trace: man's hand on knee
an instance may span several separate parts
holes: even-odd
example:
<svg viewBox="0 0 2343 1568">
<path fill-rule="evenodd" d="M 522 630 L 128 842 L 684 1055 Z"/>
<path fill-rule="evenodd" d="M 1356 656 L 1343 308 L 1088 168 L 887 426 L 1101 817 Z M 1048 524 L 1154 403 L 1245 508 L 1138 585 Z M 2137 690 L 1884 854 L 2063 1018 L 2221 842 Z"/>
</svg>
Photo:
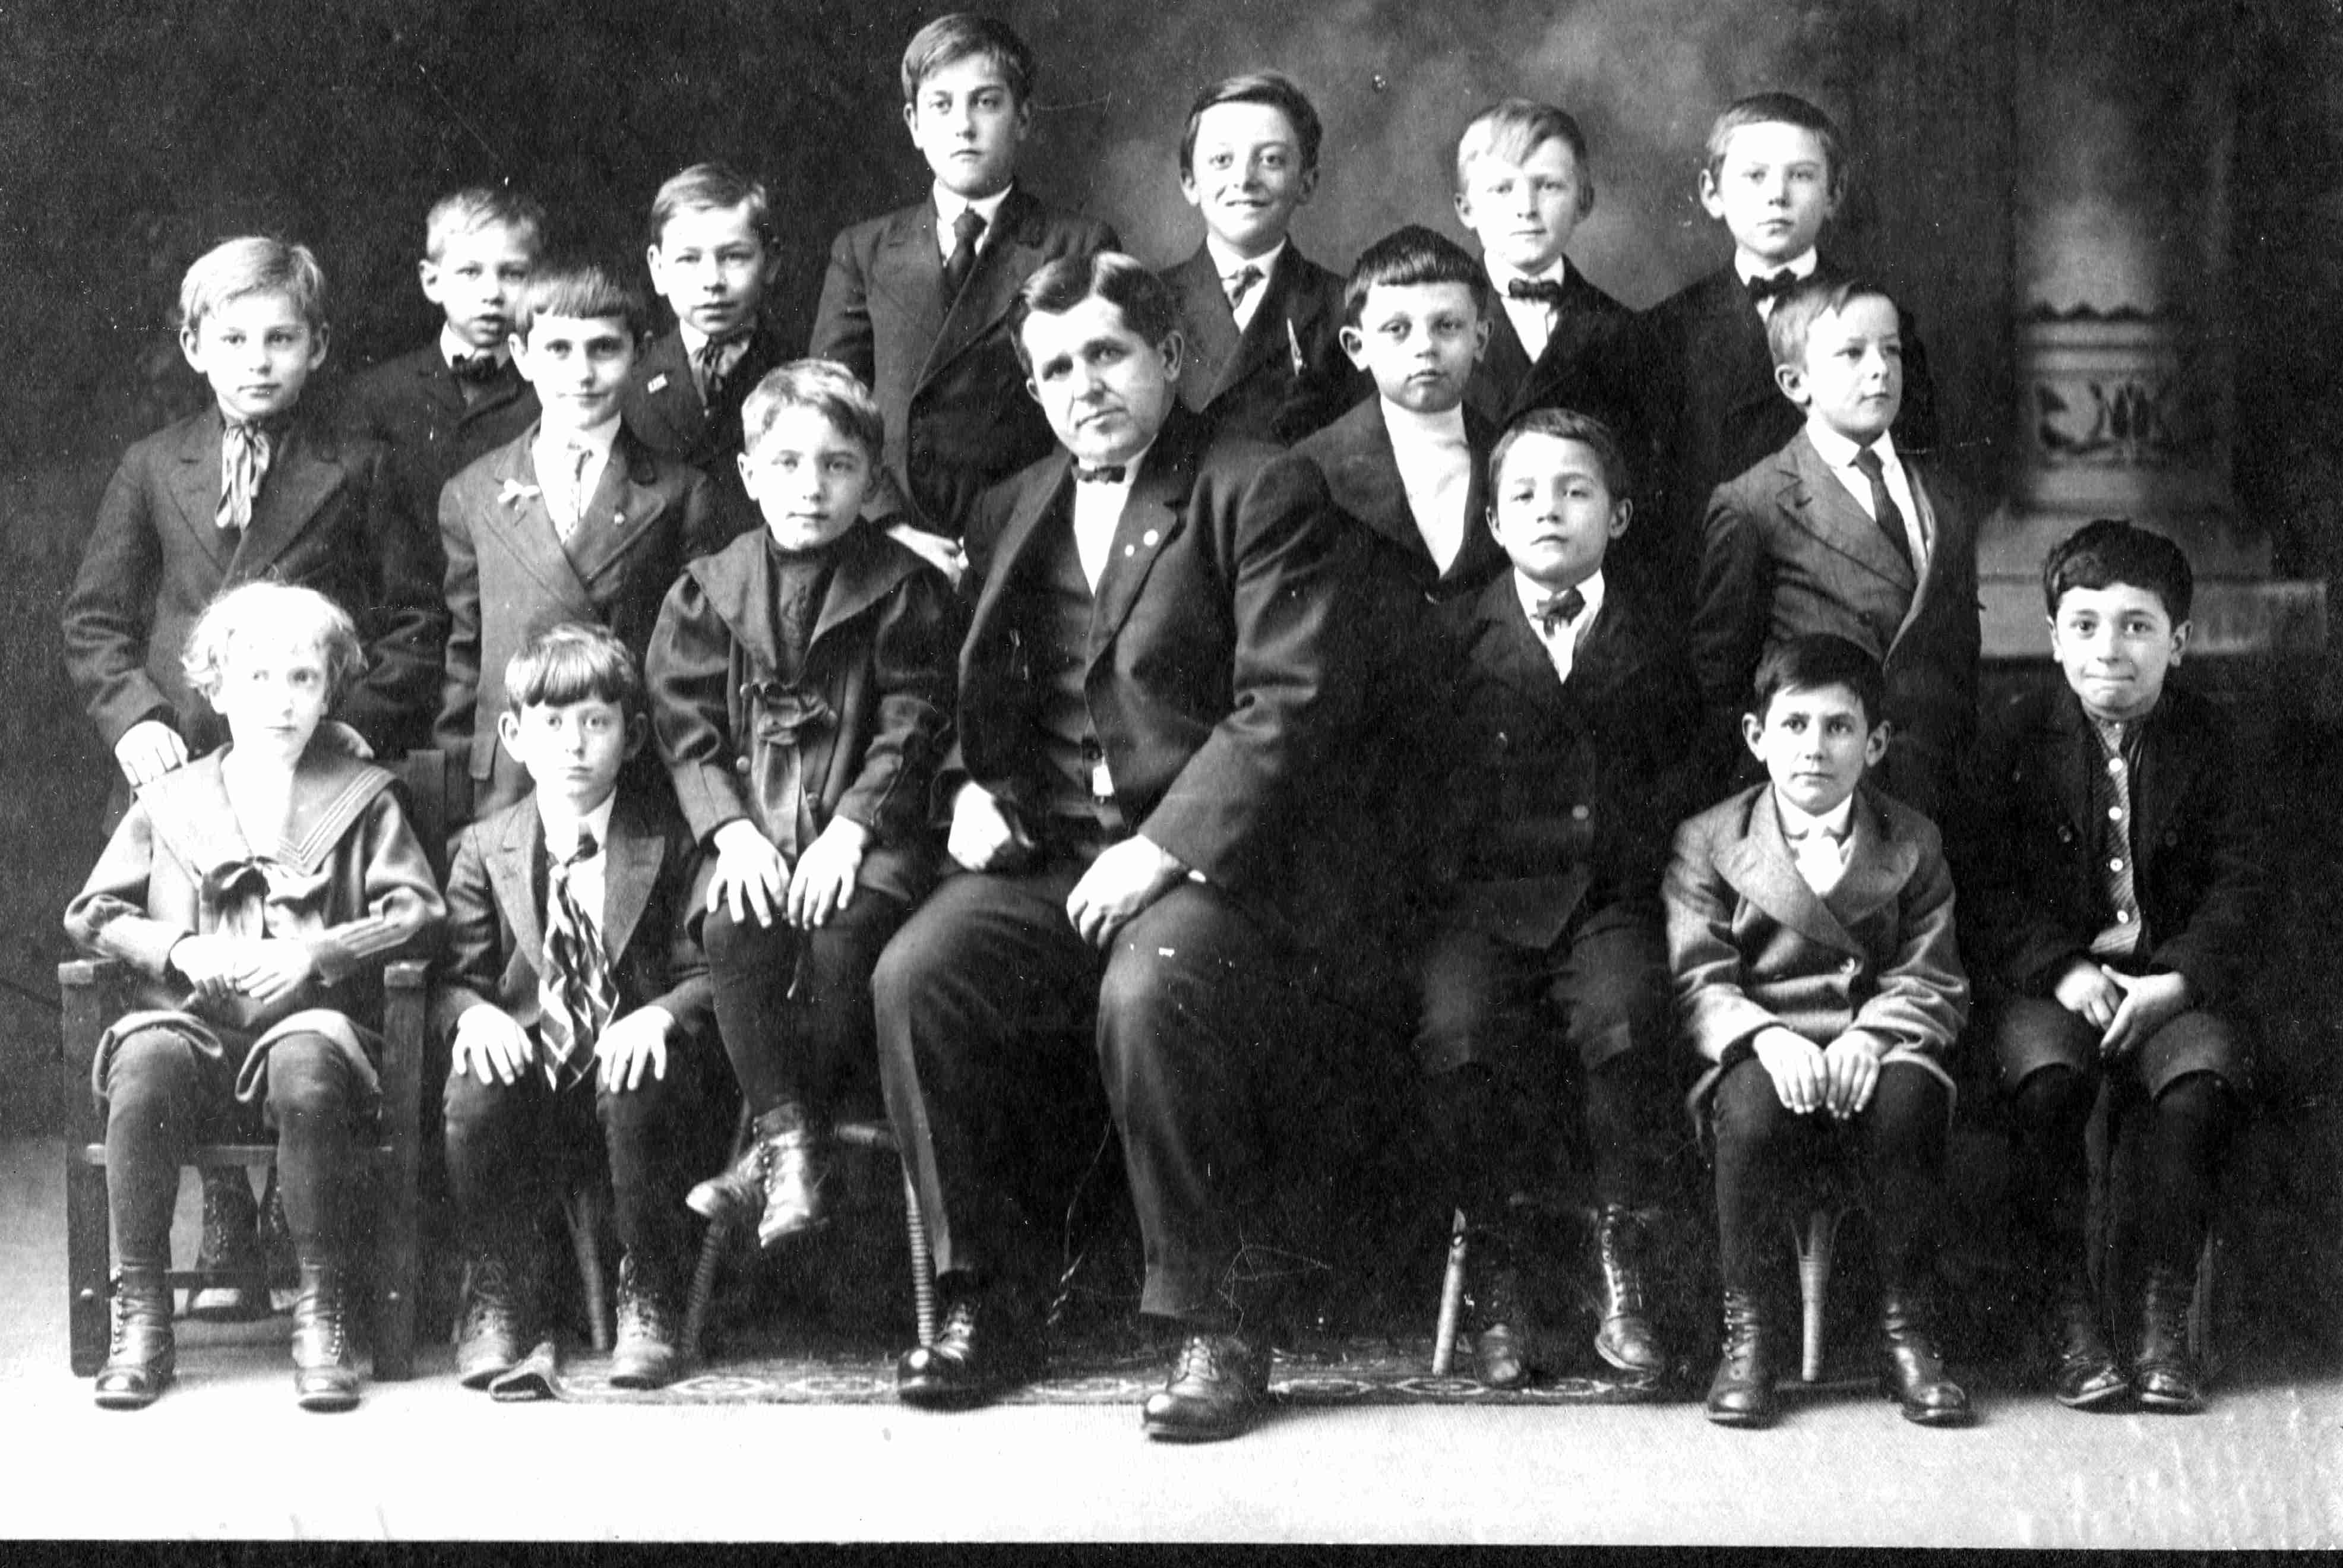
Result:
<svg viewBox="0 0 2343 1568">
<path fill-rule="evenodd" d="M 1068 895 L 1067 910 L 1071 922 L 1085 942 L 1099 949 L 1107 945 L 1121 929 L 1187 874 L 1185 865 L 1142 836 L 1133 836 L 1103 851 Z"/>
</svg>

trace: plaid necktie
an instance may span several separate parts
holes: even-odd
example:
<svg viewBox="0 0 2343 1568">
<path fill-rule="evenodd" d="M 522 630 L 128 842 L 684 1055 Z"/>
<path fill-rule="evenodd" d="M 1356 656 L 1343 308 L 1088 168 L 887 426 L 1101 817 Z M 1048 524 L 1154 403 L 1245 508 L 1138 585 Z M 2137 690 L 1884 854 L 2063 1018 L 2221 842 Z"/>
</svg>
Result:
<svg viewBox="0 0 2343 1568">
<path fill-rule="evenodd" d="M 256 422 L 229 421 L 226 424 L 222 451 L 222 481 L 220 499 L 215 516 L 216 526 L 224 532 L 239 533 L 249 526 L 257 493 L 266 475 L 272 457 L 272 440 L 267 431 Z"/>
<path fill-rule="evenodd" d="M 704 406 L 712 407 L 718 400 L 725 382 L 733 349 L 743 340 L 737 336 L 729 338 L 711 338 L 703 345 L 693 359 L 693 372 Z"/>
<path fill-rule="evenodd" d="M 2127 957 L 2138 950 L 2145 923 L 2137 895 L 2132 845 L 2128 763 L 2124 752 L 2124 726 L 2094 722 L 2104 768 L 2095 776 L 2094 803 L 2104 827 L 2097 836 L 2101 857 L 2100 874 L 2115 919 L 2091 940 L 2090 950 L 2094 958 Z"/>
<path fill-rule="evenodd" d="M 1868 481 L 1873 505 L 1873 514 L 1877 526 L 1906 565 L 1917 570 L 1904 518 L 1885 484 L 1883 461 L 1875 448 L 1865 445 L 1855 457 L 1854 465 Z"/>
<path fill-rule="evenodd" d="M 595 919 L 584 908 L 570 887 L 570 871 L 599 850 L 591 834 L 581 830 L 571 857 L 550 862 L 543 961 L 540 972 L 540 1040 L 546 1050 L 548 1078 L 557 1090 L 567 1088 L 585 1078 L 591 1069 L 594 1047 L 616 1008 L 615 985 Z"/>
</svg>

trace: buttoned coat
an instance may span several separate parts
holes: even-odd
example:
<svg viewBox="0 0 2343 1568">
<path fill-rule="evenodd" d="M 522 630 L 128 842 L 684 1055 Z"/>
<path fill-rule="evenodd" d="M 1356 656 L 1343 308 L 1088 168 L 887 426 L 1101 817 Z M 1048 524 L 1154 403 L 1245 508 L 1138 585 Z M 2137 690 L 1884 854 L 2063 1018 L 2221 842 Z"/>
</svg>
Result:
<svg viewBox="0 0 2343 1568">
<path fill-rule="evenodd" d="M 440 493 L 448 480 L 474 461 L 518 437 L 538 419 L 539 405 L 535 391 L 508 359 L 493 377 L 477 386 L 472 401 L 467 404 L 463 386 L 437 344 L 385 361 L 355 377 L 342 391 L 336 408 L 336 424 L 355 437 L 381 443 L 387 450 L 387 468 L 404 515 L 417 523 L 435 585 L 445 570 L 437 525 Z"/>
<path fill-rule="evenodd" d="M 1289 445 L 1332 422 L 1373 390 L 1373 381 L 1353 366 L 1340 343 L 1345 280 L 1311 261 L 1289 240 L 1260 285 L 1261 298 L 1241 333 L 1213 256 L 1202 244 L 1189 258 L 1161 274 L 1178 301 L 1180 327 L 1187 353 L 1179 385 L 1181 401 L 1223 434 Z"/>
<path fill-rule="evenodd" d="M 832 246 L 809 352 L 843 363 L 870 387 L 886 421 L 883 466 L 930 528 L 960 538 L 965 512 L 981 490 L 1051 453 L 1056 443 L 1008 337 L 1006 316 L 1024 280 L 1051 260 L 1117 248 L 1115 231 L 1101 223 L 1048 208 L 1020 187 L 1006 195 L 959 297 L 945 308 L 935 206 L 930 198 L 843 230 Z"/>
<path fill-rule="evenodd" d="M 630 431 L 654 454 L 689 465 L 709 481 L 715 519 L 710 541 L 726 540 L 760 527 L 760 515 L 748 494 L 738 463 L 745 444 L 741 406 L 763 377 L 790 357 L 779 336 L 760 320 L 750 333 L 745 349 L 720 383 L 712 407 L 702 398 L 679 328 L 670 328 L 644 349 L 621 392 L 622 417 Z"/>
<path fill-rule="evenodd" d="M 1801 430 L 1785 447 L 1715 492 L 1708 514 L 1689 645 L 1716 745 L 1747 774 L 1752 765 L 1735 737 L 1762 656 L 1791 638 L 1810 633 L 1833 633 L 1864 647 L 1885 668 L 1885 716 L 1895 726 L 1877 782 L 1933 817 L 1956 804 L 1960 759 L 1976 732 L 1980 634 L 1975 513 L 1953 489 L 1898 448 L 1931 545 L 1920 575 L 1889 540 Z"/>
<path fill-rule="evenodd" d="M 1871 1038 L 1885 1059 L 1941 1063 L 1968 1018 L 1969 990 L 1956 942 L 1954 890 L 1936 828 L 1925 817 L 1865 784 L 1855 796 L 1845 871 L 1828 895 L 1817 895 L 1800 874 L 1784 832 L 1770 783 L 1742 791 L 1684 822 L 1677 831 L 1663 892 L 1681 1028 L 1695 1053 L 1711 1064 L 1777 1023 L 1824 1048 L 1850 1031 Z"/>
<path fill-rule="evenodd" d="M 268 579 L 315 588 L 352 614 L 367 654 L 367 667 L 334 710 L 386 754 L 422 742 L 436 695 L 445 616 L 415 522 L 400 515 L 381 445 L 336 432 L 297 416 L 277 442 L 247 528 L 226 534 L 214 522 L 221 493 L 223 422 L 216 407 L 133 444 L 107 486 L 62 617 L 66 666 L 108 749 L 142 719 L 167 723 L 198 756 L 226 739 L 226 725 L 188 688 L 181 659 L 193 626 L 218 593 L 247 581 Z"/>
<path fill-rule="evenodd" d="M 948 734 L 960 616 L 951 589 L 940 572 L 901 545 L 865 524 L 843 536 L 796 681 L 781 687 L 773 627 L 774 571 L 766 536 L 743 536 L 721 551 L 692 561 L 667 596 L 650 645 L 646 668 L 655 731 L 694 839 L 702 843 L 729 820 L 745 818 L 779 843 L 779 821 L 800 850 L 840 815 L 872 832 L 859 879 L 914 902 L 932 879 L 929 794 Z"/>
<path fill-rule="evenodd" d="M 2091 942 L 2115 918 L 2100 854 L 2101 807 L 2094 792 L 2107 763 L 2094 728 L 2071 689 L 2062 683 L 2013 695 L 1990 714 L 1975 753 L 1962 827 L 1963 934 L 1985 982 L 2007 994 L 2046 997 L 2073 961 L 2088 958 Z M 2129 780 L 2134 888 L 2147 928 L 2146 969 L 2185 975 L 2199 1008 L 2221 1006 L 2249 973 L 2266 933 L 2261 918 L 2268 890 L 2258 811 L 2247 786 L 2231 725 L 2209 699 L 2175 680 L 2142 723 Z"/>
<path fill-rule="evenodd" d="M 698 471 L 654 455 L 622 428 L 571 546 L 564 546 L 545 503 L 531 454 L 535 427 L 459 474 L 443 491 L 439 524 L 447 563 L 446 595 L 451 620 L 437 730 L 438 746 L 465 761 L 475 783 L 495 778 L 508 800 L 527 787 L 526 776 L 504 756 L 496 731 L 505 703 L 503 675 L 507 662 L 536 636 L 558 622 L 578 621 L 605 625 L 641 659 L 667 591 L 690 557 L 710 545 L 711 493 Z"/>
</svg>

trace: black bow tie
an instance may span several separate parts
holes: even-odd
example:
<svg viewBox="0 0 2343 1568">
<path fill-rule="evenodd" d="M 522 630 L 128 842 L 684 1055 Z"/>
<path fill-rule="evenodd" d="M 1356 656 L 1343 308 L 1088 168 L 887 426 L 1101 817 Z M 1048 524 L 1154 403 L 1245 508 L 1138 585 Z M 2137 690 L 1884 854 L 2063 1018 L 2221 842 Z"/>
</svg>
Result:
<svg viewBox="0 0 2343 1568">
<path fill-rule="evenodd" d="M 1563 299 L 1564 291 L 1562 284 L 1550 279 L 1537 279 L 1513 278 L 1507 284 L 1507 297 L 1516 300 L 1534 301 L 1553 308 L 1558 308 Z"/>
<path fill-rule="evenodd" d="M 1791 269 L 1784 268 L 1769 275 L 1746 279 L 1745 286 L 1753 302 L 1760 304 L 1785 294 L 1802 282 Z"/>
<path fill-rule="evenodd" d="M 1124 481 L 1127 472 L 1126 465 L 1106 465 L 1092 467 L 1077 464 L 1074 471 L 1077 480 L 1083 483 L 1094 483 L 1118 485 Z"/>
<path fill-rule="evenodd" d="M 458 381 L 477 386 L 485 386 L 497 378 L 503 367 L 502 362 L 492 353 L 484 352 L 458 358 L 451 364 L 452 372 Z"/>
<path fill-rule="evenodd" d="M 1540 600 L 1534 613 L 1545 635 L 1552 636 L 1558 626 L 1567 626 L 1574 622 L 1584 608 L 1584 598 L 1580 589 L 1573 587 L 1558 594 L 1549 596 Z"/>
</svg>

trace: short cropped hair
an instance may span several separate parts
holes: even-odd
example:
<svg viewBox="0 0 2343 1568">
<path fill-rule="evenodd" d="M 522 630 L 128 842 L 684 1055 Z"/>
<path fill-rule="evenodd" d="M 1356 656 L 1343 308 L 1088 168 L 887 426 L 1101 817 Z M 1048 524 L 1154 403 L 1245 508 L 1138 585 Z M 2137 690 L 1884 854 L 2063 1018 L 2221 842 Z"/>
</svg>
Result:
<svg viewBox="0 0 2343 1568">
<path fill-rule="evenodd" d="M 768 373 L 746 397 L 741 411 L 745 451 L 753 453 L 784 410 L 793 407 L 809 408 L 820 414 L 836 430 L 861 447 L 873 463 L 878 462 L 884 445 L 884 417 L 868 387 L 842 364 L 825 358 L 803 358 L 785 364 Z"/>
<path fill-rule="evenodd" d="M 1578 212 L 1581 218 L 1593 210 L 1596 199 L 1587 142 L 1574 117 L 1558 106 L 1516 97 L 1504 99 L 1482 111 L 1468 123 L 1459 139 L 1455 155 L 1455 185 L 1460 193 L 1465 189 L 1471 164 L 1483 156 L 1494 156 L 1518 165 L 1546 141 L 1560 138 L 1571 152 L 1579 173 Z"/>
<path fill-rule="evenodd" d="M 258 628 L 309 638 L 325 658 L 330 700 L 343 693 L 363 668 L 367 658 L 352 617 L 332 599 L 314 588 L 258 578 L 232 587 L 214 598 L 195 623 L 182 651 L 181 664 L 191 689 L 211 701 L 221 689 L 231 642 Z"/>
<path fill-rule="evenodd" d="M 649 331 L 649 313 L 642 293 L 616 269 L 598 261 L 565 260 L 535 267 L 521 292 L 514 312 L 515 335 L 526 341 L 536 317 L 542 314 L 578 319 L 622 318 L 629 336 L 639 342 Z"/>
<path fill-rule="evenodd" d="M 507 186 L 477 186 L 462 188 L 441 197 L 430 207 L 426 219 L 426 258 L 436 262 L 440 259 L 450 238 L 492 227 L 506 228 L 524 237 L 532 256 L 541 249 L 547 220 L 546 209 L 534 197 Z"/>
<path fill-rule="evenodd" d="M 1367 295 L 1375 286 L 1399 287 L 1443 283 L 1463 284 L 1471 289 L 1476 309 L 1485 317 L 1490 305 L 1487 275 L 1480 261 L 1452 239 L 1421 225 L 1407 225 L 1373 243 L 1357 256 L 1345 286 L 1343 323 L 1354 328 L 1360 325 Z"/>
<path fill-rule="evenodd" d="M 1493 492 L 1503 474 L 1505 462 L 1518 438 L 1531 435 L 1584 443 L 1594 454 L 1606 488 L 1614 501 L 1629 499 L 1633 478 L 1624 453 L 1614 433 L 1602 420 L 1573 409 L 1542 408 L 1526 412 L 1513 422 L 1496 442 L 1489 460 L 1489 483 Z"/>
<path fill-rule="evenodd" d="M 2157 594 L 2176 627 L 2189 620 L 2193 598 L 2193 570 L 2185 552 L 2168 537 L 2120 519 L 2099 519 L 2088 522 L 2052 548 L 2044 563 L 2043 580 L 2046 612 L 2055 618 L 2062 598 L 2069 589 L 2101 589 L 2122 582 Z"/>
<path fill-rule="evenodd" d="M 646 712 L 647 704 L 644 680 L 635 657 L 614 631 L 597 623 L 566 622 L 554 625 L 537 635 L 508 661 L 505 671 L 505 696 L 508 710 L 517 715 L 528 706 L 566 706 L 588 699 L 616 703 L 629 720 Z"/>
<path fill-rule="evenodd" d="M 1827 191 L 1834 201 L 1844 193 L 1847 174 L 1843 137 L 1828 114 L 1804 98 L 1784 92 L 1768 92 L 1745 96 L 1727 106 L 1712 125 L 1705 146 L 1705 167 L 1713 184 L 1719 179 L 1730 138 L 1738 130 L 1760 124 L 1785 124 L 1814 133 L 1821 144 L 1826 166 Z"/>
<path fill-rule="evenodd" d="M 900 80 L 905 104 L 913 104 L 920 85 L 930 74 L 973 55 L 990 60 L 1001 72 L 1015 103 L 1021 107 L 1029 103 L 1037 80 L 1037 64 L 1031 49 L 1005 22 L 966 13 L 952 13 L 936 18 L 920 29 L 907 45 L 901 61 Z"/>
<path fill-rule="evenodd" d="M 1252 103 L 1272 107 L 1282 114 L 1294 132 L 1303 171 L 1316 169 L 1323 135 L 1321 118 L 1300 85 L 1285 74 L 1272 70 L 1239 75 L 1213 83 L 1199 94 L 1190 108 L 1178 150 L 1182 173 L 1192 176 L 1194 150 L 1202 116 L 1210 108 L 1222 104 Z"/>
<path fill-rule="evenodd" d="M 1179 307 L 1168 286 L 1136 258 L 1112 250 L 1091 255 L 1061 257 L 1046 264 L 1029 276 L 1010 308 L 1006 325 L 1021 366 L 1030 376 L 1033 366 L 1022 336 L 1023 326 L 1033 314 L 1062 315 L 1095 296 L 1118 307 L 1127 327 L 1151 347 L 1161 347 L 1179 327 Z"/>
<path fill-rule="evenodd" d="M 1896 301 L 1884 286 L 1863 277 L 1825 278 L 1818 274 L 1803 280 L 1777 297 L 1766 322 L 1767 344 L 1775 366 L 1803 366 L 1813 324 L 1823 316 L 1843 311 L 1850 300 L 1859 297 L 1878 297 L 1894 306 Z"/>
<path fill-rule="evenodd" d="M 198 331 L 203 317 L 236 298 L 257 293 L 283 293 L 315 333 L 327 326 L 325 276 L 313 252 L 305 246 L 266 236 L 244 236 L 222 242 L 196 260 L 183 278 L 178 303 L 178 327 L 186 333 Z"/>
<path fill-rule="evenodd" d="M 1850 689 L 1862 706 L 1867 728 L 1875 728 L 1883 721 L 1885 699 L 1885 677 L 1880 662 L 1861 645 L 1834 633 L 1809 633 L 1792 637 L 1768 649 L 1759 661 L 1753 683 L 1751 715 L 1763 721 L 1775 698 L 1785 692 L 1844 686 Z"/>
<path fill-rule="evenodd" d="M 655 195 L 650 213 L 650 243 L 660 246 L 668 225 L 681 212 L 746 206 L 751 228 L 769 254 L 778 246 L 769 188 L 761 182 L 721 162 L 703 162 L 684 169 L 665 181 Z"/>
</svg>

